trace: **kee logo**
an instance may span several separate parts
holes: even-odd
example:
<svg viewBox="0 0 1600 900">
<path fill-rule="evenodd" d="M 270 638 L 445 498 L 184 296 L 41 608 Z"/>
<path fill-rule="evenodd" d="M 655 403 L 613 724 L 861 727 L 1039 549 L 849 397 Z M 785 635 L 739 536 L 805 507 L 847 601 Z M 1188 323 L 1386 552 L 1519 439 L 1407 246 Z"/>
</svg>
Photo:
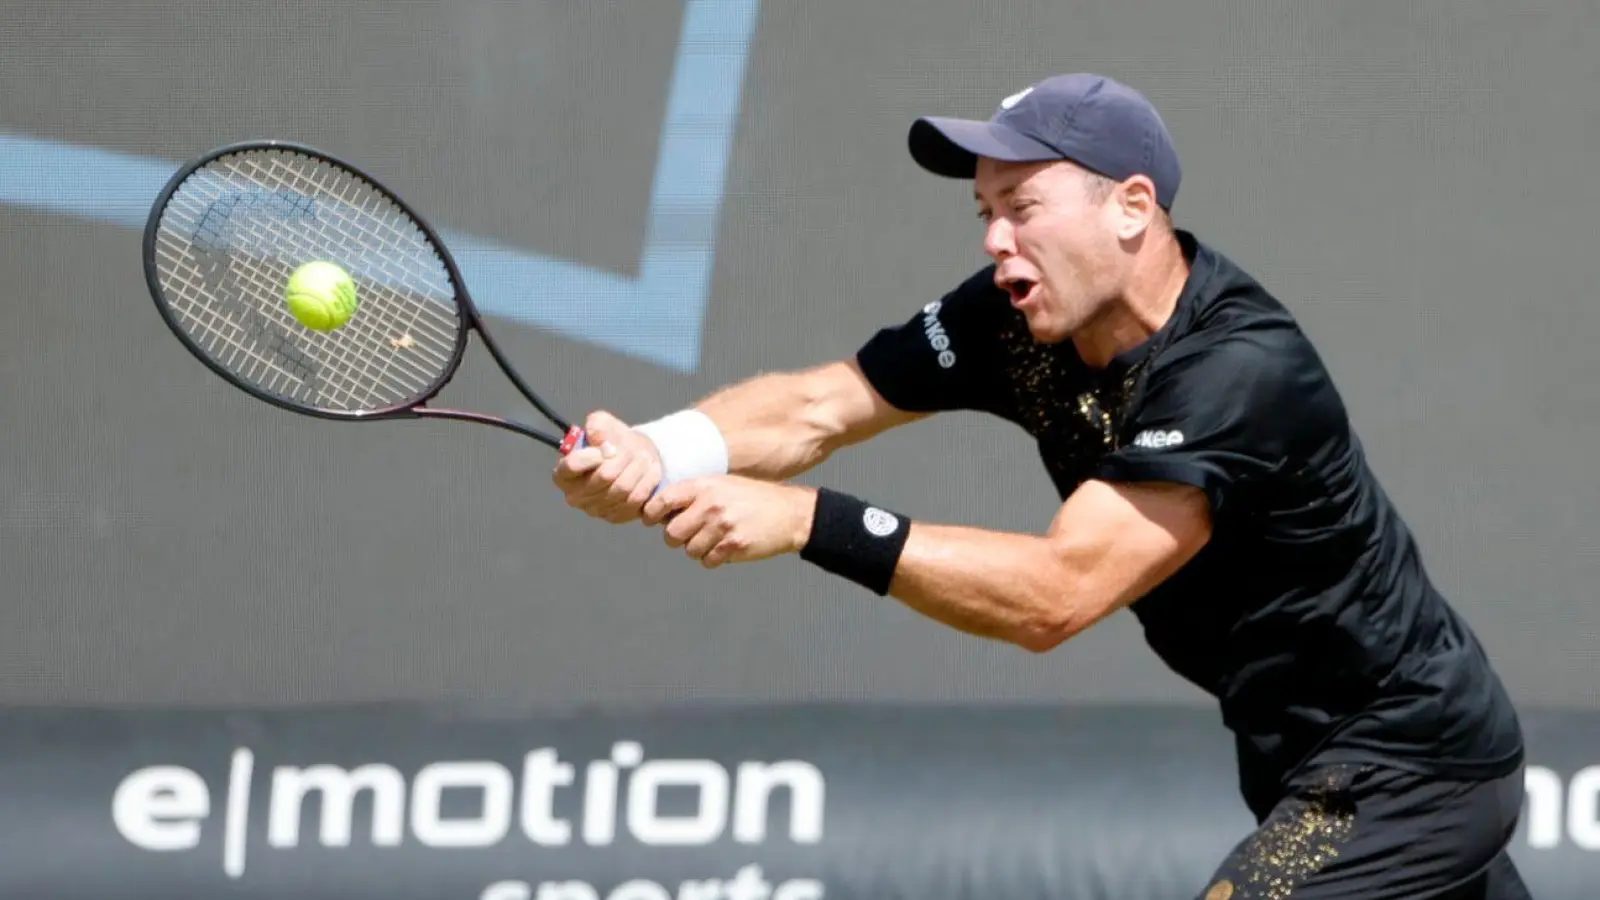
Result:
<svg viewBox="0 0 1600 900">
<path fill-rule="evenodd" d="M 1181 445 L 1184 440 L 1184 434 L 1179 430 L 1171 430 L 1149 429 L 1139 433 L 1134 439 L 1133 444 L 1139 447 L 1150 449 L 1163 449 Z"/>
<path fill-rule="evenodd" d="M 956 356 L 950 348 L 951 342 L 949 337 L 937 315 L 942 307 L 941 301 L 933 301 L 923 307 L 923 329 L 931 347 L 938 353 L 937 359 L 940 366 L 946 369 L 952 368 L 956 361 Z"/>
</svg>

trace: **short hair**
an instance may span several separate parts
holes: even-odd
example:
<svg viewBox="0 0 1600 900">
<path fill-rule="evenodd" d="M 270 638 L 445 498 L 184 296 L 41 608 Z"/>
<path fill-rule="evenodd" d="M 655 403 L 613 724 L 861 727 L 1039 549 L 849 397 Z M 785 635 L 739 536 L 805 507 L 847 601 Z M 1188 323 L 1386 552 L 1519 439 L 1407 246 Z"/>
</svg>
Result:
<svg viewBox="0 0 1600 900">
<path fill-rule="evenodd" d="M 1094 203 L 1102 203 L 1107 199 L 1115 188 L 1118 182 L 1109 177 L 1096 172 L 1083 169 L 1083 186 L 1090 201 Z M 1158 206 L 1155 218 L 1160 225 L 1171 231 L 1173 225 L 1169 211 Z"/>
<path fill-rule="evenodd" d="M 1092 202 L 1099 203 L 1105 201 L 1114 189 L 1117 182 L 1104 175 L 1085 169 L 1083 173 L 1083 184 L 1088 197 Z"/>
</svg>

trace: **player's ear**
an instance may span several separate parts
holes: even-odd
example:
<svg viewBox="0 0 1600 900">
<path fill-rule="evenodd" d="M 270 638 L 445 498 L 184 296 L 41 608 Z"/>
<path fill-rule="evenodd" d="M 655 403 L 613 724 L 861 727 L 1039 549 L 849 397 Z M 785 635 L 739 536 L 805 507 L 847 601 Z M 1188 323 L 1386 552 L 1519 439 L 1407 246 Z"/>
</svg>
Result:
<svg viewBox="0 0 1600 900">
<path fill-rule="evenodd" d="M 1124 241 L 1133 241 L 1142 236 L 1151 226 L 1160 211 L 1154 184 L 1146 175 L 1135 175 L 1119 184 L 1116 193 L 1121 214 L 1118 226 L 1118 238 Z"/>
</svg>

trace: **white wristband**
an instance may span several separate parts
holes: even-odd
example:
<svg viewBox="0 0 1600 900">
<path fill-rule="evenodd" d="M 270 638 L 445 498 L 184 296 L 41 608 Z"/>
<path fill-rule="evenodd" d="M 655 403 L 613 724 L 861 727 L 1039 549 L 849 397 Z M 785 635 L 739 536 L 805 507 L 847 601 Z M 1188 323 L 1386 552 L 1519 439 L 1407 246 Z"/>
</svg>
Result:
<svg viewBox="0 0 1600 900">
<path fill-rule="evenodd" d="M 654 421 L 635 426 L 634 430 L 649 437 L 656 446 L 663 466 L 662 487 L 684 480 L 705 476 L 727 474 L 729 465 L 728 448 L 721 432 L 710 417 L 692 408 L 679 411 Z"/>
</svg>

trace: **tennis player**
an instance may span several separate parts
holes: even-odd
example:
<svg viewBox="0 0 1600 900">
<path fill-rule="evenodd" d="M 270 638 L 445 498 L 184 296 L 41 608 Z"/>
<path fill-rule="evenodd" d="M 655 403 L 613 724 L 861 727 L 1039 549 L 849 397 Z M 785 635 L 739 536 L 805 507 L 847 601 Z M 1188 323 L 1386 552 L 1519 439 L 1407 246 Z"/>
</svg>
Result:
<svg viewBox="0 0 1600 900">
<path fill-rule="evenodd" d="M 631 428 L 600 411 L 586 419 L 593 447 L 564 458 L 553 475 L 571 505 L 608 521 L 663 525 L 666 542 L 709 567 L 792 554 L 957 629 L 1042 653 L 1129 607 L 1159 659 L 1218 700 L 1224 724 L 1236 735 L 1241 795 L 1261 827 L 1240 843 L 1196 896 L 1209 899 L 1507 900 L 1529 896 L 1506 850 L 1522 804 L 1523 740 L 1517 714 L 1477 637 L 1431 582 L 1411 533 L 1369 468 L 1328 370 L 1287 309 L 1246 271 L 1170 219 L 1182 172 L 1164 121 L 1141 93 L 1105 76 L 1073 74 L 1050 77 L 1006 98 L 988 121 L 920 118 L 908 134 L 912 158 L 934 174 L 973 181 L 990 265 L 868 340 L 851 359 L 743 381 L 663 418 Z M 1030 435 L 1063 502 L 1044 534 L 1006 533 L 918 520 L 865 498 L 785 482 L 838 450 L 944 410 L 978 410 L 1014 422 Z"/>
</svg>

